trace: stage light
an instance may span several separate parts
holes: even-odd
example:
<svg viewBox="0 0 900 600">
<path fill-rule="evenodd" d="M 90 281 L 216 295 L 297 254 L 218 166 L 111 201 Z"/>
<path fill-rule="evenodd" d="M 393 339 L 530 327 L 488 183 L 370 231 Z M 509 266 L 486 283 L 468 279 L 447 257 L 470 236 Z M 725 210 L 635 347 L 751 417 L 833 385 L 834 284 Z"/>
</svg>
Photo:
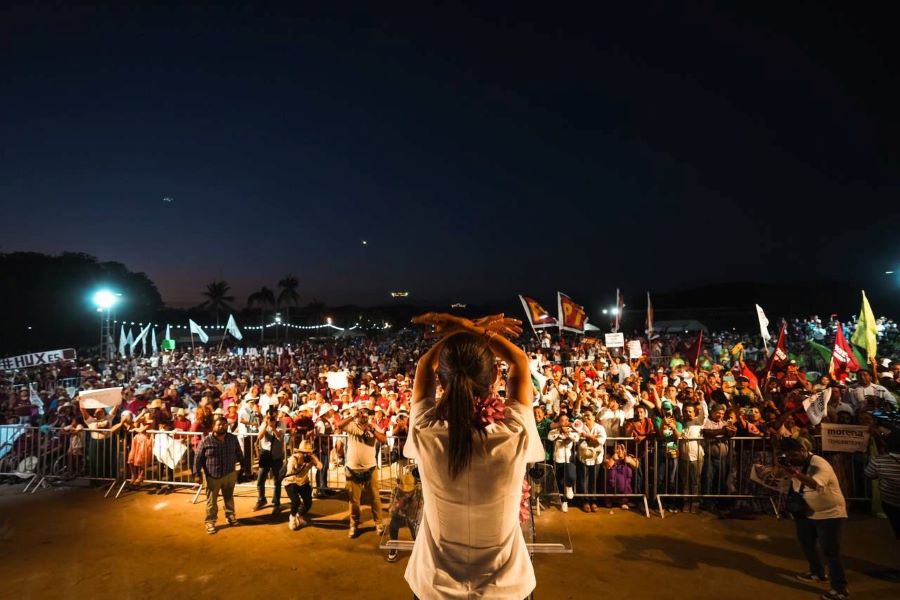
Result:
<svg viewBox="0 0 900 600">
<path fill-rule="evenodd" d="M 101 310 L 108 310 L 118 301 L 118 295 L 106 289 L 103 289 L 96 292 L 93 297 L 94 304 Z"/>
</svg>

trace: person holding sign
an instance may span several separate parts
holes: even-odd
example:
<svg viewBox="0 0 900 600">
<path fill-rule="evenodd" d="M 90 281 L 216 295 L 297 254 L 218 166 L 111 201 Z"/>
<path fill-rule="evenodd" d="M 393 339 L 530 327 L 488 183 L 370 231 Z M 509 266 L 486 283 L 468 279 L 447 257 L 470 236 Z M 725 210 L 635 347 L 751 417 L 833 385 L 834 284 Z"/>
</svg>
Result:
<svg viewBox="0 0 900 600">
<path fill-rule="evenodd" d="M 414 595 L 423 600 L 454 598 L 483 598 L 521 600 L 532 592 L 537 582 L 519 522 L 523 482 L 528 462 L 542 462 L 544 454 L 532 413 L 533 390 L 527 355 L 504 336 L 517 337 L 521 332 L 521 322 L 499 315 L 474 321 L 448 314 L 429 313 L 412 319 L 414 323 L 432 326 L 441 339 L 419 359 L 414 382 L 413 403 L 410 432 L 404 451 L 407 457 L 416 459 L 421 479 L 424 513 L 405 575 Z M 506 401 L 494 394 L 499 378 L 498 358 L 509 364 Z M 436 396 L 438 381 L 444 394 Z"/>
<path fill-rule="evenodd" d="M 809 571 L 796 575 L 799 580 L 807 582 L 822 582 L 831 580 L 831 589 L 821 596 L 825 600 L 844 600 L 850 596 L 841 558 L 841 537 L 844 521 L 847 517 L 846 503 L 833 468 L 824 458 L 811 454 L 801 442 L 792 438 L 784 438 L 780 443 L 782 466 L 790 472 L 792 479 L 786 503 L 794 518 L 797 537 L 809 565 Z M 830 572 L 826 575 L 822 559 L 823 554 Z"/>
</svg>

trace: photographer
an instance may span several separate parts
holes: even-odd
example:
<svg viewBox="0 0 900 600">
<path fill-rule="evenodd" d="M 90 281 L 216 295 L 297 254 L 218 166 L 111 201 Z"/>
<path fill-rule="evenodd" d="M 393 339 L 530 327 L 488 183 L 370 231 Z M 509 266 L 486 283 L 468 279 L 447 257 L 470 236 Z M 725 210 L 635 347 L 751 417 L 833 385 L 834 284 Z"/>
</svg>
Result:
<svg viewBox="0 0 900 600">
<path fill-rule="evenodd" d="M 802 443 L 792 438 L 781 439 L 782 465 L 792 477 L 791 486 L 786 501 L 787 507 L 794 517 L 797 537 L 809 565 L 809 571 L 796 575 L 799 580 L 807 582 L 819 582 L 831 580 L 831 589 L 821 596 L 825 600 L 842 600 L 849 597 L 846 578 L 841 560 L 841 537 L 844 521 L 847 517 L 846 503 L 833 468 L 825 459 L 810 453 Z M 823 553 L 828 565 L 829 572 L 827 577 L 822 560 Z"/>
<path fill-rule="evenodd" d="M 291 502 L 289 522 L 289 528 L 294 531 L 309 524 L 304 517 L 311 508 L 312 500 L 312 489 L 309 474 L 314 465 L 319 471 L 324 465 L 314 453 L 314 448 L 309 440 L 303 439 L 289 458 L 287 464 L 283 482 L 285 491 Z"/>
<path fill-rule="evenodd" d="M 346 464 L 347 488 L 350 498 L 350 528 L 347 536 L 352 539 L 356 537 L 359 525 L 361 513 L 360 503 L 363 489 L 368 489 L 372 498 L 372 510 L 377 532 L 380 536 L 384 529 L 383 513 L 379 489 L 379 479 L 376 465 L 375 442 L 383 444 L 387 442 L 386 434 L 371 423 L 371 417 L 367 408 L 360 408 L 353 414 L 336 424 L 336 429 L 344 431 L 347 435 Z"/>
<path fill-rule="evenodd" d="M 273 475 L 274 482 L 273 505 L 273 515 L 281 511 L 280 500 L 282 483 L 280 473 L 284 458 L 284 442 L 287 434 L 285 425 L 278 417 L 277 408 L 272 407 L 267 410 L 266 417 L 261 425 L 257 438 L 259 446 L 259 470 L 257 482 L 258 499 L 254 510 L 260 510 L 266 503 L 266 495 L 265 486 L 269 473 Z"/>
</svg>

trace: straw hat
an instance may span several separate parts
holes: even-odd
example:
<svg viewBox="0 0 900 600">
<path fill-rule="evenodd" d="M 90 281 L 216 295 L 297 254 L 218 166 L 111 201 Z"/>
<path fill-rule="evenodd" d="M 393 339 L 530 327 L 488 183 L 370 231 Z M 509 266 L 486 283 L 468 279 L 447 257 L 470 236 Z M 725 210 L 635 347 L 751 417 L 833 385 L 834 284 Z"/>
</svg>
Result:
<svg viewBox="0 0 900 600">
<path fill-rule="evenodd" d="M 314 452 L 314 448 L 309 440 L 304 439 L 297 448 L 297 451 L 303 453 L 310 453 Z"/>
<path fill-rule="evenodd" d="M 162 409 L 163 407 L 163 403 L 161 399 L 157 398 L 156 398 L 146 407 L 149 409 Z"/>
</svg>

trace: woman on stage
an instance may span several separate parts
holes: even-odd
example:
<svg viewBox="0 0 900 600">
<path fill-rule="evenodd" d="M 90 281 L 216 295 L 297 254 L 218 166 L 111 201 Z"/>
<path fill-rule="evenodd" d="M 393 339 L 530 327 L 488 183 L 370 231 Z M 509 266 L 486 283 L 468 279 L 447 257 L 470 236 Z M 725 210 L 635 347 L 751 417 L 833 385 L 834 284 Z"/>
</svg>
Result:
<svg viewBox="0 0 900 600">
<path fill-rule="evenodd" d="M 405 576 L 416 597 L 422 600 L 454 598 L 482 598 L 520 600 L 530 595 L 536 585 L 534 572 L 519 522 L 526 463 L 543 461 L 544 453 L 536 428 L 532 409 L 533 391 L 527 355 L 503 336 L 518 336 L 521 332 L 521 322 L 498 315 L 473 321 L 447 314 L 430 313 L 414 318 L 413 323 L 431 325 L 441 339 L 419 359 L 415 378 L 410 432 L 404 454 L 418 462 L 422 486 L 424 514 Z M 508 399 L 500 399 L 495 392 L 499 378 L 498 359 L 508 363 Z M 443 391 L 436 399 L 437 382 Z"/>
</svg>

